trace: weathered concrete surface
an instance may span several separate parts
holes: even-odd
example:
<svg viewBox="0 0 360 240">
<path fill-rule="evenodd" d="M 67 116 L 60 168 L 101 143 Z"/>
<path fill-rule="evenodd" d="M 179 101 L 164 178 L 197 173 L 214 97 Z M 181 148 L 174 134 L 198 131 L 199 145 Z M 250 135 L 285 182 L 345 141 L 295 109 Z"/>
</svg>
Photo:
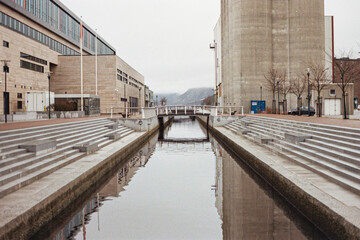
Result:
<svg viewBox="0 0 360 240">
<path fill-rule="evenodd" d="M 57 144 L 55 140 L 36 140 L 38 141 L 33 141 L 25 144 L 19 145 L 20 150 L 21 149 L 25 149 L 29 152 L 33 152 L 37 155 L 51 151 L 55 149 Z"/>
<path fill-rule="evenodd" d="M 97 143 L 88 142 L 88 143 L 79 144 L 74 146 L 73 149 L 77 149 L 81 152 L 83 152 L 89 154 L 94 152 L 98 150 L 99 148 Z"/>
<path fill-rule="evenodd" d="M 353 193 L 304 168 L 285 159 L 233 132 L 222 127 L 216 127 L 214 128 L 210 126 L 210 130 L 218 141 L 232 149 L 234 154 L 257 173 L 261 177 L 283 196 L 331 239 L 360 239 L 360 196 Z M 203 118 L 202 124 L 206 124 Z"/>
<path fill-rule="evenodd" d="M 111 144 L 104 147 L 92 154 L 80 159 L 73 163 L 19 190 L 0 199 L 0 239 L 27 239 L 66 208 L 83 193 L 87 191 L 89 187 L 97 184 L 106 173 L 110 171 L 120 163 L 131 157 L 157 130 L 156 126 L 147 132 L 135 132 Z M 170 123 L 167 120 L 166 124 Z"/>
<path fill-rule="evenodd" d="M 307 139 L 311 139 L 312 137 L 310 135 L 300 134 L 289 133 L 285 133 L 285 139 L 293 143 L 303 142 Z"/>
</svg>

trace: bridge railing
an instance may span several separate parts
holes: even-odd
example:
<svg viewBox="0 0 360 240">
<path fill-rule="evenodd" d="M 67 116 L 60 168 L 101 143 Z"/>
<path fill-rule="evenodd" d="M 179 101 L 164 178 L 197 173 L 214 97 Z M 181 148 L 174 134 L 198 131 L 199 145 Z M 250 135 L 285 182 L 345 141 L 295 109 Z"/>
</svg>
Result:
<svg viewBox="0 0 360 240">
<path fill-rule="evenodd" d="M 111 114 L 111 118 L 117 114 L 121 114 L 123 118 L 128 118 L 135 117 L 144 118 L 157 116 L 162 115 L 210 115 L 215 116 L 228 115 L 232 115 L 239 114 L 244 115 L 244 110 L 243 106 L 226 106 L 222 107 L 218 106 L 198 105 L 179 105 L 169 106 L 165 106 L 149 107 L 115 107 L 107 108 L 106 111 L 107 114 Z"/>
</svg>

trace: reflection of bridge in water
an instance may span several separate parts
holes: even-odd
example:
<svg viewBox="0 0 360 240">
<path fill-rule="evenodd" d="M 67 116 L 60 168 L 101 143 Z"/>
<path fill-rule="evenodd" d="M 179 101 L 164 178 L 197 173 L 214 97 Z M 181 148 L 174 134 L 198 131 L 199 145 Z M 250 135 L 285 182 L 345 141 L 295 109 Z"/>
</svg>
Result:
<svg viewBox="0 0 360 240">
<path fill-rule="evenodd" d="M 163 139 L 159 139 L 158 138 L 159 142 L 163 142 L 178 143 L 194 143 L 209 142 L 209 137 L 205 138 L 171 138 Z"/>
</svg>

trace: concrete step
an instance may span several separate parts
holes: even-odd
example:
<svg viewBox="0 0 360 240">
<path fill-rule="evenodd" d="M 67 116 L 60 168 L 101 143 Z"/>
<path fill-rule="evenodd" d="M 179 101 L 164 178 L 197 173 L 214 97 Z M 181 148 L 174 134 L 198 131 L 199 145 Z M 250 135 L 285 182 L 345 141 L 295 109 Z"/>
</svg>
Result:
<svg viewBox="0 0 360 240">
<path fill-rule="evenodd" d="M 322 176 L 340 186 L 344 187 L 344 188 L 357 194 L 360 194 L 360 184 L 359 184 L 339 175 L 335 174 L 331 171 L 316 164 L 303 158 L 293 154 L 291 152 L 281 151 L 278 150 L 278 147 L 272 147 L 271 145 L 270 145 L 266 147 L 273 149 L 271 150 L 280 156 L 301 166 L 313 172 Z M 271 144 L 275 144 L 277 143 L 273 143 Z"/>
<path fill-rule="evenodd" d="M 330 149 L 333 149 L 340 153 L 344 153 L 360 159 L 360 146 L 357 146 L 357 145 L 351 148 L 345 147 L 340 144 L 336 144 L 330 143 L 327 141 L 312 139 L 307 139 L 306 141 L 307 143 L 311 143 L 314 145 L 315 145 Z M 355 147 L 359 147 L 358 149 Z"/>
<path fill-rule="evenodd" d="M 51 129 L 53 129 L 70 128 L 73 126 L 84 124 L 89 124 L 98 122 L 111 121 L 107 119 L 93 119 L 91 120 L 80 121 L 74 122 L 64 123 L 58 124 L 48 125 L 36 127 L 26 128 L 11 130 L 4 131 L 0 131 L 0 139 L 5 139 L 11 136 L 11 135 L 22 134 L 32 133 L 36 132 L 47 131 Z"/>
<path fill-rule="evenodd" d="M 61 147 L 68 146 L 77 143 L 82 143 L 92 141 L 90 140 L 94 137 L 100 137 L 100 138 L 114 131 L 107 128 L 100 128 L 87 133 L 87 135 L 79 134 L 74 135 L 58 139 L 61 142 L 56 145 L 60 148 Z"/>
<path fill-rule="evenodd" d="M 281 150 L 292 154 L 311 162 L 316 165 L 316 164 L 334 173 L 339 175 L 352 181 L 360 184 L 360 169 L 354 166 L 331 157 L 320 154 L 313 151 L 307 150 L 296 146 L 298 145 L 281 142 L 278 145 Z"/>
<path fill-rule="evenodd" d="M 253 132 L 259 134 L 259 135 L 268 136 L 275 139 L 284 139 L 284 137 L 282 133 L 281 132 L 270 129 L 265 129 L 259 126 L 254 126 L 250 125 L 250 126 L 246 128 Z"/>
<path fill-rule="evenodd" d="M 24 164 L 27 166 L 22 166 L 22 167 L 12 172 L 10 172 L 0 177 L 0 186 L 2 186 L 18 179 L 22 177 L 30 174 L 57 162 L 68 157 L 70 157 L 75 154 L 80 153 L 76 150 L 69 150 L 71 151 L 64 152 L 58 155 L 36 161 L 36 160 L 29 164 Z"/>
<path fill-rule="evenodd" d="M 17 171 L 17 170 L 22 169 L 28 166 L 33 165 L 44 160 L 44 159 L 57 157 L 58 155 L 64 157 L 68 155 L 70 153 L 74 153 L 78 151 L 76 150 L 72 150 L 72 146 L 64 146 L 64 147 L 43 155 L 31 158 L 24 161 L 17 161 L 12 163 L 7 166 L 0 168 L 0 176 L 6 174 Z M 95 137 L 91 138 L 90 139 L 88 135 L 84 136 L 86 137 L 86 142 L 90 141 L 99 143 L 109 140 L 103 136 L 112 132 L 118 132 L 123 134 L 123 136 L 124 136 L 133 132 L 135 131 L 126 128 L 122 128 L 115 131 L 110 131 L 104 132 L 100 135 L 96 134 Z M 66 154 L 63 153 L 67 150 Z M 113 141 L 107 141 L 110 143 Z"/>
<path fill-rule="evenodd" d="M 317 145 L 312 142 L 311 143 L 306 141 L 307 142 L 304 142 L 300 143 L 300 145 L 308 149 L 314 150 L 315 151 L 335 158 L 343 161 L 351 163 L 359 167 L 360 169 L 360 158 L 358 157 L 354 157 L 353 155 L 345 154 L 347 153 L 337 151 L 330 148 L 325 148 Z"/>
<path fill-rule="evenodd" d="M 237 128 L 230 125 L 227 125 L 224 127 L 234 132 L 236 132 L 241 128 Z"/>
<path fill-rule="evenodd" d="M 62 134 L 66 134 L 68 135 L 72 133 L 73 131 L 76 132 L 81 132 L 85 130 L 83 129 L 92 129 L 107 125 L 104 123 L 94 123 L 96 124 L 85 125 L 87 126 L 82 125 L 80 129 L 76 128 L 72 129 L 73 128 L 67 129 L 62 129 L 61 131 L 55 132 L 50 130 L 46 132 L 40 133 L 34 133 L 31 135 L 26 137 L 22 137 L 22 136 L 17 138 L 1 142 L 0 143 L 0 148 L 2 149 L 6 146 L 12 145 L 12 146 L 19 143 L 29 141 L 36 139 L 44 139 L 49 138 L 47 139 L 55 138 L 62 135 Z"/>
<path fill-rule="evenodd" d="M 17 158 L 13 161 L 12 162 L 5 165 L 0 168 L 0 176 L 2 176 L 26 167 L 39 162 L 45 159 L 55 157 L 58 155 L 61 156 L 65 156 L 71 151 L 70 153 L 74 153 L 78 151 L 74 150 L 70 147 L 66 147 L 68 148 L 63 148 L 38 156 L 34 156 L 26 158 L 21 159 Z M 67 151 L 65 155 L 63 154 Z"/>
<path fill-rule="evenodd" d="M 58 161 L 55 162 L 55 163 L 34 172 L 2 186 L 0 186 L 0 198 L 4 197 L 4 196 L 32 183 L 33 182 L 50 174 L 51 173 L 55 172 L 57 170 L 66 166 L 82 157 L 83 157 L 84 153 L 77 153 L 65 159 Z"/>
<path fill-rule="evenodd" d="M 322 133 L 317 131 L 312 131 L 304 129 L 299 129 L 292 126 L 283 126 L 279 124 L 266 124 L 262 123 L 270 129 L 277 129 L 280 131 L 303 133 L 311 135 L 314 139 L 329 141 L 335 140 L 342 143 L 344 147 L 345 146 L 350 147 L 355 146 L 355 148 L 359 148 L 360 150 L 360 144 L 359 144 L 351 142 L 347 137 L 336 136 Z M 360 143 L 360 139 L 359 138 L 359 143 Z M 261 123 L 257 124 L 260 125 Z M 357 142 L 357 140 L 354 141 Z"/>
<path fill-rule="evenodd" d="M 351 138 L 360 139 L 360 129 L 348 128 L 329 125 L 318 124 L 306 123 L 299 122 L 274 119 L 256 119 L 255 117 L 254 121 L 262 122 L 262 123 L 266 122 L 270 124 L 272 123 L 275 124 L 280 124 L 283 126 L 290 126 L 295 127 L 301 129 L 313 130 L 336 135 L 346 136 Z"/>
<path fill-rule="evenodd" d="M 7 159 L 0 160 L 0 168 L 1 168 L 14 163 L 18 161 L 21 161 L 25 159 L 31 158 L 35 156 L 35 154 L 33 153 L 25 152 L 27 153 L 20 154 L 13 157 L 5 158 Z"/>
<path fill-rule="evenodd" d="M 27 150 L 25 149 L 18 149 L 20 148 L 16 149 L 6 152 L 0 154 L 0 163 L 2 159 L 3 160 L 7 158 L 16 156 L 20 154 L 27 153 Z"/>
</svg>

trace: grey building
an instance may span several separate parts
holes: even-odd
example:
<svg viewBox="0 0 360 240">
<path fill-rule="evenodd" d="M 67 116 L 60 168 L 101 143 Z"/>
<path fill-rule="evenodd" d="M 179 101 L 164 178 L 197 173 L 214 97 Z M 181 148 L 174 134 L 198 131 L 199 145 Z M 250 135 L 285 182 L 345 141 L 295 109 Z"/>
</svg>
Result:
<svg viewBox="0 0 360 240">
<path fill-rule="evenodd" d="M 264 75 L 272 68 L 285 70 L 288 78 L 306 72 L 309 61 L 325 61 L 325 31 L 324 0 L 235 0 L 231 1 L 221 0 L 221 82 L 224 106 L 235 105 L 245 107 L 245 112 L 250 112 L 251 100 L 260 100 L 261 86 L 264 80 Z M 272 93 L 264 88 L 262 98 L 266 100 L 267 106 L 271 106 Z M 290 97 L 288 101 L 289 107 L 296 106 L 296 100 Z"/>
</svg>

